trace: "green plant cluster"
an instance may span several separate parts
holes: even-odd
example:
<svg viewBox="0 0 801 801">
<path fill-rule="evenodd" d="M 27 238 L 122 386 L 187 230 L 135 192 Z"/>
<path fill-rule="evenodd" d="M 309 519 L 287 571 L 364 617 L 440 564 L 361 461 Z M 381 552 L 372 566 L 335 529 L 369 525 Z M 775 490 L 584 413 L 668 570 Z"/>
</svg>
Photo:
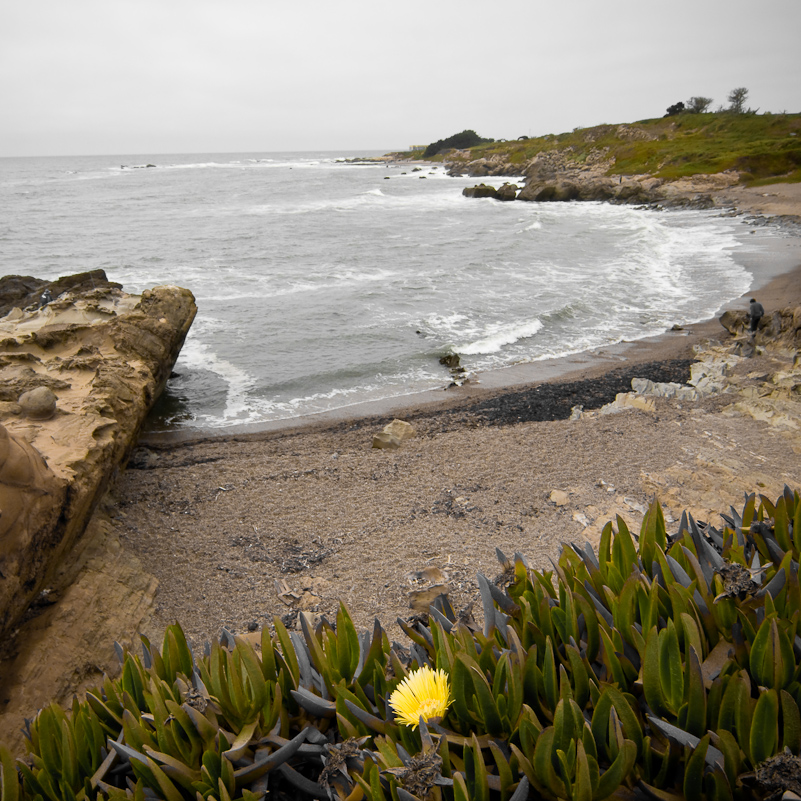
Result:
<svg viewBox="0 0 801 801">
<path fill-rule="evenodd" d="M 0 747 L 0 801 L 150 801 L 188 801 L 307 797 L 373 801 L 570 799 L 574 801 L 637 798 L 700 801 L 767 798 L 774 791 L 799 788 L 801 733 L 801 589 L 797 572 L 801 545 L 801 498 L 788 489 L 775 502 L 750 495 L 740 513 L 732 509 L 720 531 L 684 515 L 674 536 L 668 535 L 660 506 L 653 503 L 636 538 L 620 518 L 604 527 L 597 555 L 589 545 L 565 548 L 552 571 L 531 571 L 519 554 L 511 561 L 499 552 L 503 573 L 494 581 L 478 576 L 485 623 L 480 629 L 469 614 L 457 615 L 443 595 L 431 607 L 427 621 L 401 622 L 411 647 L 391 643 L 377 620 L 371 632 L 357 632 L 343 604 L 334 623 L 301 617 L 302 632 L 290 631 L 276 618 L 274 634 L 261 631 L 261 655 L 245 640 L 227 633 L 196 660 L 178 624 L 168 628 L 160 651 L 143 638 L 141 656 L 120 649 L 122 673 L 74 701 L 70 713 L 53 704 L 28 723 L 28 756 L 16 761 Z M 425 665 L 444 670 L 450 677 L 452 702 L 443 720 L 421 721 L 417 729 L 397 724 L 387 700 L 410 671 Z"/>
</svg>

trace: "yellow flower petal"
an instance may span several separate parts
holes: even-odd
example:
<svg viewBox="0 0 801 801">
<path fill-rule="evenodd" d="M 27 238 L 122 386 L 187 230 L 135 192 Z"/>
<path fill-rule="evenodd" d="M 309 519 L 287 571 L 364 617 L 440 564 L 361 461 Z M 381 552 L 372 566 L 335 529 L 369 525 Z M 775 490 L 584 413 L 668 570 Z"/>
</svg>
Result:
<svg viewBox="0 0 801 801">
<path fill-rule="evenodd" d="M 425 721 L 444 716 L 451 701 L 447 674 L 442 669 L 435 671 L 426 665 L 407 676 L 390 696 L 389 703 L 393 710 L 398 721 L 413 728 L 417 728 L 421 715 Z"/>
</svg>

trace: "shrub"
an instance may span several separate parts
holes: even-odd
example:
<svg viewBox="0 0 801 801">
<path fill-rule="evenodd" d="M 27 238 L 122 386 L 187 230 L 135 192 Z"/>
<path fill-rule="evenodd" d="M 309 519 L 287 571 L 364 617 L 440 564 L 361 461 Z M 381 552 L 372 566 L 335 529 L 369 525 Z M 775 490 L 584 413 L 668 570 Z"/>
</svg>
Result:
<svg viewBox="0 0 801 801">
<path fill-rule="evenodd" d="M 41 711 L 27 729 L 29 757 L 16 762 L 0 748 L 0 796 L 6 801 L 143 800 L 254 799 L 270 796 L 411 801 L 415 799 L 569 799 L 640 798 L 704 800 L 765 798 L 776 790 L 798 789 L 801 740 L 801 636 L 801 588 L 798 577 L 801 507 L 798 493 L 786 489 L 776 502 L 749 495 L 741 512 L 731 511 L 720 530 L 683 515 L 676 533 L 669 535 L 658 503 L 651 506 L 636 538 L 620 518 L 604 527 L 597 555 L 589 545 L 565 548 L 552 571 L 531 571 L 518 553 L 512 561 L 498 551 L 503 573 L 494 581 L 478 576 L 485 623 L 480 629 L 469 614 L 457 615 L 444 595 L 436 600 L 426 621 L 399 622 L 411 641 L 409 648 L 390 641 L 377 620 L 372 631 L 358 634 L 343 604 L 334 623 L 301 617 L 302 632 L 289 632 L 276 617 L 274 635 L 262 630 L 260 657 L 246 641 L 227 633 L 196 660 L 178 625 L 168 628 L 160 651 L 143 638 L 141 656 L 121 651 L 122 673 L 73 703 L 70 715 L 55 704 Z M 392 707 L 410 710 L 409 687 L 432 687 L 438 718 L 400 724 Z M 402 703 L 392 693 L 421 668 L 441 670 L 448 677 L 450 698 L 438 679 L 406 681 Z"/>
<path fill-rule="evenodd" d="M 423 154 L 423 158 L 429 158 L 435 156 L 441 152 L 451 149 L 466 149 L 481 144 L 494 142 L 494 139 L 486 139 L 479 136 L 472 130 L 466 130 L 445 139 L 429 144 Z"/>
<path fill-rule="evenodd" d="M 693 113 L 706 113 L 713 102 L 712 98 L 700 96 L 694 96 L 689 99 L 685 105 L 686 111 Z"/>
</svg>

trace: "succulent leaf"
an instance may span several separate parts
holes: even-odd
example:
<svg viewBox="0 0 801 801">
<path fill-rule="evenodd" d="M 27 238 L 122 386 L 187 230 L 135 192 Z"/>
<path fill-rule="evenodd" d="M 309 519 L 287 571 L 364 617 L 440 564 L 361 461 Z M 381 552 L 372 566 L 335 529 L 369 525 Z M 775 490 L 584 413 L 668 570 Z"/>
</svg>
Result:
<svg viewBox="0 0 801 801">
<path fill-rule="evenodd" d="M 778 690 L 783 688 L 788 684 L 794 673 L 796 666 L 791 644 L 787 637 L 779 628 L 775 617 L 771 617 L 764 620 L 758 630 L 755 638 L 751 647 L 750 662 L 750 669 L 758 684 Z"/>
<path fill-rule="evenodd" d="M 751 759 L 754 765 L 761 763 L 776 752 L 779 738 L 778 721 L 779 704 L 778 695 L 776 689 L 772 689 L 760 694 L 754 710 L 750 733 L 750 751 Z"/>
</svg>

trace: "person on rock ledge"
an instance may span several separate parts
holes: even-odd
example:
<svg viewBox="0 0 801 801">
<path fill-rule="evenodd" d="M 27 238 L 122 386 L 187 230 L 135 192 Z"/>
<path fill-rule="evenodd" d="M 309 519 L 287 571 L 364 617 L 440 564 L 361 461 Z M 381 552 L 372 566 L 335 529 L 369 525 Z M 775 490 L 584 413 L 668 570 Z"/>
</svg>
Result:
<svg viewBox="0 0 801 801">
<path fill-rule="evenodd" d="M 764 315 L 764 308 L 755 298 L 751 298 L 749 311 L 750 323 L 750 331 L 752 335 L 756 332 L 759 322 Z"/>
</svg>

